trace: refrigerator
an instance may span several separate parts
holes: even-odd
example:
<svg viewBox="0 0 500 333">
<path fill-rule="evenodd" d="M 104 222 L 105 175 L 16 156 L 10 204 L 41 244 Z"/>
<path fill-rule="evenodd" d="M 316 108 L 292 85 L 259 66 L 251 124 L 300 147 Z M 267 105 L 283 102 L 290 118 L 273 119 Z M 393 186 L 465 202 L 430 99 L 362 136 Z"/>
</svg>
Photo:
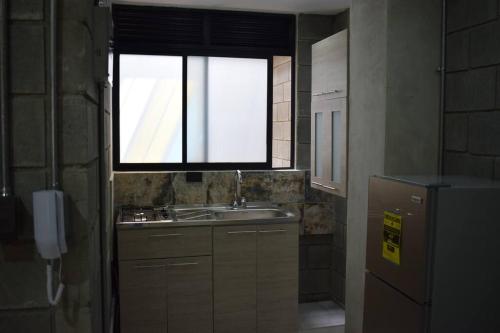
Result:
<svg viewBox="0 0 500 333">
<path fill-rule="evenodd" d="M 500 333 L 500 183 L 488 180 L 459 177 L 411 176 L 390 177 L 374 176 L 369 179 L 369 184 L 363 333 Z"/>
</svg>

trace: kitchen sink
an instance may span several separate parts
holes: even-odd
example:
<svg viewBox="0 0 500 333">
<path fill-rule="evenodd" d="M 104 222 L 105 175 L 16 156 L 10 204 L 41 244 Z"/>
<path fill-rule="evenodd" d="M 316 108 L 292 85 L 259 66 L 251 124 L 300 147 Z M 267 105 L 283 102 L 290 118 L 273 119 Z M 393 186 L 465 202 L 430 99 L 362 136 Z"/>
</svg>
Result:
<svg viewBox="0 0 500 333">
<path fill-rule="evenodd" d="M 242 220 L 255 220 L 272 219 L 289 217 L 286 211 L 284 211 L 278 208 L 253 206 L 248 208 L 234 208 L 230 206 L 219 206 L 207 207 L 184 207 L 180 208 L 176 207 L 172 209 L 174 220 L 179 222 L 186 221 L 219 221 Z"/>
<path fill-rule="evenodd" d="M 149 227 L 153 228 L 161 226 L 174 226 L 178 227 L 182 226 L 223 225 L 233 225 L 236 223 L 248 224 L 249 223 L 256 223 L 260 224 L 287 223 L 298 221 L 298 217 L 288 211 L 275 206 L 271 203 L 265 202 L 256 202 L 252 203 L 247 203 L 246 207 L 235 207 L 225 204 L 197 205 L 184 205 L 157 207 L 129 208 L 125 208 L 121 211 L 118 224 L 123 228 Z"/>
<path fill-rule="evenodd" d="M 283 218 L 288 216 L 285 212 L 278 209 L 270 208 L 262 208 L 260 209 L 242 209 L 232 210 L 232 209 L 217 211 L 214 212 L 215 218 L 218 220 L 245 220 L 262 219 L 266 219 Z"/>
<path fill-rule="evenodd" d="M 186 208 L 182 209 L 173 209 L 174 213 L 174 218 L 178 221 L 190 221 L 213 220 L 214 216 L 213 211 L 205 208 L 195 208 L 193 209 Z"/>
</svg>

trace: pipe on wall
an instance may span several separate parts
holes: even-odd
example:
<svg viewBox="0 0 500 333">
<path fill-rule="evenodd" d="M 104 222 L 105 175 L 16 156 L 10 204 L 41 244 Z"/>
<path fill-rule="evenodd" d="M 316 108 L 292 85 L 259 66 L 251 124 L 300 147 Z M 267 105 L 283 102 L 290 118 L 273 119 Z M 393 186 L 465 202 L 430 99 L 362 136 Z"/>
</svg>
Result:
<svg viewBox="0 0 500 333">
<path fill-rule="evenodd" d="M 58 149 L 57 141 L 58 139 L 57 134 L 58 124 L 57 117 L 58 101 L 57 88 L 58 90 L 57 81 L 57 4 L 58 4 L 57 0 L 51 0 L 50 7 L 50 93 L 51 91 L 50 99 L 51 109 L 50 113 L 51 129 L 51 189 L 59 189 L 59 180 L 58 157 L 57 159 Z"/>
<path fill-rule="evenodd" d="M 439 70 L 440 74 L 440 95 L 439 118 L 439 125 L 438 166 L 438 174 L 443 174 L 444 170 L 443 168 L 444 134 L 444 123 L 445 101 L 446 75 L 446 27 L 447 15 L 446 10 L 447 4 L 446 0 L 442 0 L 442 4 L 441 43 L 441 58 Z"/>
<path fill-rule="evenodd" d="M 1 166 L 2 170 L 1 181 L 1 197 L 7 197 L 11 195 L 10 172 L 10 141 L 8 128 L 9 120 L 9 106 L 8 67 L 8 11 L 7 0 L 1 0 L 0 9 L 1 30 L 0 35 L 1 40 L 0 51 L 0 84 L 1 88 L 0 95 L 0 131 L 2 148 L 1 146 Z"/>
</svg>

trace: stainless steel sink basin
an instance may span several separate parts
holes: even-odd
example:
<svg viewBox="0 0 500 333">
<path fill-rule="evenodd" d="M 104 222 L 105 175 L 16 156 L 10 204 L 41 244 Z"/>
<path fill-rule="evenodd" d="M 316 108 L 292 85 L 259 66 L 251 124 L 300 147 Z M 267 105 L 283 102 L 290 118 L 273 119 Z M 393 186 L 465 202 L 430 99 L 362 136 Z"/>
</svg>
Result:
<svg viewBox="0 0 500 333">
<path fill-rule="evenodd" d="M 288 217 L 286 213 L 278 209 L 268 208 L 264 208 L 262 209 L 247 209 L 231 210 L 227 210 L 215 211 L 214 214 L 215 218 L 219 220 L 243 220 L 264 219 L 268 219 Z"/>
<path fill-rule="evenodd" d="M 202 223 L 207 222 L 221 222 L 240 221 L 263 220 L 268 220 L 290 218 L 294 218 L 294 215 L 276 207 L 264 206 L 255 206 L 250 205 L 246 208 L 236 208 L 236 209 L 229 205 L 215 205 L 211 206 L 199 206 L 195 207 L 191 206 L 179 206 L 171 208 L 172 216 L 175 222 L 198 222 Z"/>
<path fill-rule="evenodd" d="M 181 221 L 192 221 L 209 220 L 213 220 L 214 218 L 213 212 L 211 210 L 204 208 L 197 208 L 193 209 L 175 209 L 173 210 L 175 214 L 174 215 L 176 220 Z"/>
<path fill-rule="evenodd" d="M 182 205 L 166 207 L 161 207 L 161 210 L 154 209 L 155 214 L 149 219 L 138 221 L 122 221 L 118 223 L 122 228 L 134 228 L 139 225 L 142 227 L 158 227 L 161 225 L 178 226 L 197 225 L 234 225 L 240 223 L 244 224 L 253 223 L 285 223 L 298 222 L 297 217 L 292 213 L 272 205 L 272 203 L 260 202 L 247 203 L 247 207 L 241 207 L 235 208 L 231 205 L 224 204 L 204 205 Z"/>
</svg>

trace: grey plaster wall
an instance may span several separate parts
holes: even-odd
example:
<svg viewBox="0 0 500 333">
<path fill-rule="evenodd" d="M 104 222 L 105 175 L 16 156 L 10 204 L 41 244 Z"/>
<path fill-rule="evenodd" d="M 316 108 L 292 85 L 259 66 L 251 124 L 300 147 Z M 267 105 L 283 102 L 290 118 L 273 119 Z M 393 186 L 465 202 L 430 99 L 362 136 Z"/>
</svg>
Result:
<svg viewBox="0 0 500 333">
<path fill-rule="evenodd" d="M 98 172 L 98 88 L 94 70 L 96 59 L 94 51 L 97 46 L 94 36 L 101 32 L 94 29 L 94 0 L 69 0 L 59 1 L 58 37 L 58 75 L 60 80 L 59 97 L 59 147 L 61 186 L 67 197 L 66 209 L 68 213 L 67 230 L 68 254 L 63 257 L 63 280 L 66 286 L 61 302 L 56 308 L 49 307 L 46 294 L 45 263 L 34 248 L 31 192 L 46 188 L 49 184 L 50 159 L 49 132 L 50 89 L 48 72 L 49 56 L 49 0 L 11 0 L 9 4 L 9 18 L 11 117 L 13 190 L 20 200 L 21 212 L 19 239 L 0 242 L 0 332 L 99 332 L 101 325 L 99 314 L 100 288 Z"/>
<path fill-rule="evenodd" d="M 347 233 L 346 312 L 346 333 L 362 333 L 364 286 L 368 178 L 374 174 L 417 174 L 437 172 L 439 120 L 439 77 L 435 72 L 439 64 L 440 1 L 434 0 L 417 1 L 403 0 L 352 0 L 351 12 L 350 61 L 349 158 L 348 172 Z"/>
<path fill-rule="evenodd" d="M 444 117 L 444 174 L 461 174 L 465 175 L 500 179 L 500 42 L 500 19 L 499 12 L 500 6 L 497 0 L 474 1 L 470 0 L 448 1 L 447 43 L 446 110 Z"/>
<path fill-rule="evenodd" d="M 441 0 L 403 1 L 391 0 L 387 9 L 388 22 L 387 39 L 387 58 L 386 128 L 385 147 L 386 151 L 384 169 L 385 174 L 416 174 L 437 173 L 439 153 L 438 139 L 440 130 L 439 117 L 439 106 L 440 74 L 437 70 L 440 65 L 441 25 Z"/>
<path fill-rule="evenodd" d="M 347 225 L 346 305 L 346 332 L 355 333 L 362 333 L 364 277 L 366 230 L 367 192 L 368 177 L 372 174 L 383 173 L 384 159 L 386 97 L 387 49 L 387 0 L 374 1 L 353 0 L 351 8 L 350 44 L 350 74 L 349 139 Z"/>
</svg>

